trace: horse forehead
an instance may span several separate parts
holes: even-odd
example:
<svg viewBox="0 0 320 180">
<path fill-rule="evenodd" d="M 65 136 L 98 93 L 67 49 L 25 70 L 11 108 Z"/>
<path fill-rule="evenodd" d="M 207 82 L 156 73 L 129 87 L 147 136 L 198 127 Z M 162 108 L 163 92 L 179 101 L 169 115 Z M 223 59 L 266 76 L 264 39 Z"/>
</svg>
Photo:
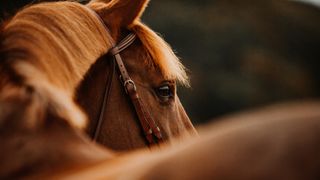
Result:
<svg viewBox="0 0 320 180">
<path fill-rule="evenodd" d="M 136 80 L 143 82 L 150 82 L 150 81 L 156 84 L 161 82 L 165 80 L 165 78 L 161 72 L 161 70 L 156 66 L 154 64 L 153 60 L 141 43 L 138 42 L 133 45 L 128 50 L 124 51 L 121 55 L 128 71 L 133 79 Z"/>
</svg>

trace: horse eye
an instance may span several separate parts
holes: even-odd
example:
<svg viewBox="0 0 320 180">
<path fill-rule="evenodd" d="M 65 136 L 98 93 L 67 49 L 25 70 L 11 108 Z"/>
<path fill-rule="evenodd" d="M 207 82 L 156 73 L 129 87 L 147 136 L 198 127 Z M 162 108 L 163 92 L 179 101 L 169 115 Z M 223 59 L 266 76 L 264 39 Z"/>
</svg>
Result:
<svg viewBox="0 0 320 180">
<path fill-rule="evenodd" d="M 157 89 L 157 93 L 160 98 L 162 98 L 162 100 L 166 101 L 170 100 L 168 99 L 171 98 L 173 95 L 172 91 L 169 85 L 164 85 L 162 86 Z"/>
</svg>

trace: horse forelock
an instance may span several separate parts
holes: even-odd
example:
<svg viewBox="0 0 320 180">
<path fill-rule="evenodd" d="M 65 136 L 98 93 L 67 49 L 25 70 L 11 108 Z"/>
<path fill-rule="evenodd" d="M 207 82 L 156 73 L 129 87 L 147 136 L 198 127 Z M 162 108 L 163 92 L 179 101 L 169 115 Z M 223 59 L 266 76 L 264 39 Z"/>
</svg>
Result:
<svg viewBox="0 0 320 180">
<path fill-rule="evenodd" d="M 131 30 L 136 33 L 143 45 L 151 56 L 153 64 L 160 69 L 165 78 L 170 79 L 176 80 L 183 85 L 189 86 L 189 80 L 186 71 L 186 69 L 175 54 L 169 44 L 166 43 L 162 38 L 149 28 L 145 25 L 139 21 L 137 21 L 131 26 Z"/>
<path fill-rule="evenodd" d="M 146 66 L 149 67 L 155 67 L 159 69 L 167 80 L 176 80 L 182 84 L 182 85 L 189 86 L 189 80 L 186 72 L 186 68 L 182 64 L 179 59 L 175 54 L 172 49 L 160 36 L 145 25 L 140 21 L 140 18 L 135 18 L 131 24 L 124 26 L 136 34 L 150 56 L 150 61 L 144 61 L 153 66 Z M 129 3 L 130 1 L 113 0 L 105 4 L 105 2 L 94 1 L 88 5 L 92 8 L 96 10 L 99 15 L 104 19 L 104 12 L 98 12 L 102 10 L 107 11 L 110 9 L 115 9 L 126 6 L 128 5 L 122 3 Z M 116 39 L 120 38 L 121 29 L 117 18 L 111 16 L 111 19 L 105 19 L 105 23 L 109 26 L 112 37 Z M 136 10 L 139 10 L 137 17 L 140 17 L 144 10 L 146 6 L 148 1 L 140 1 L 145 5 Z M 122 12 L 122 15 L 125 15 L 125 12 Z"/>
</svg>

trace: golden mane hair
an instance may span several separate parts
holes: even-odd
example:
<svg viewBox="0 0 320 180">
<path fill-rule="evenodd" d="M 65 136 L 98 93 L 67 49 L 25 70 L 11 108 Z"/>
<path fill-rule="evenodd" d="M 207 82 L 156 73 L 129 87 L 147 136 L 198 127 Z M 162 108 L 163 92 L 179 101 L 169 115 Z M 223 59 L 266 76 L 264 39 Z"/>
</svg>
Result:
<svg viewBox="0 0 320 180">
<path fill-rule="evenodd" d="M 74 102 L 73 100 L 74 92 L 91 65 L 112 46 L 110 38 L 101 24 L 85 7 L 77 3 L 67 2 L 58 2 L 54 3 L 43 3 L 31 6 L 24 9 L 17 13 L 4 27 L 1 34 L 1 42 L 0 52 L 1 56 L 0 63 L 0 91 L 1 89 L 0 101 L 5 101 L 15 96 L 31 96 L 30 105 L 35 104 L 40 104 L 39 107 L 43 111 L 50 111 L 54 114 L 67 121 L 73 126 L 81 128 L 85 127 L 86 123 L 86 118 Z M 28 126 L 37 126 L 29 117 L 25 117 Z M 18 83 L 11 81 L 14 79 L 23 79 Z M 33 92 L 25 93 L 25 89 L 32 89 Z"/>
<path fill-rule="evenodd" d="M 188 77 L 186 73 L 185 68 L 173 51 L 169 44 L 166 43 L 162 38 L 149 28 L 145 25 L 139 21 L 136 21 L 131 28 L 137 35 L 141 41 L 144 46 L 150 54 L 152 58 L 153 62 L 161 71 L 164 76 L 169 79 L 174 79 L 184 85 L 189 86 Z"/>
</svg>

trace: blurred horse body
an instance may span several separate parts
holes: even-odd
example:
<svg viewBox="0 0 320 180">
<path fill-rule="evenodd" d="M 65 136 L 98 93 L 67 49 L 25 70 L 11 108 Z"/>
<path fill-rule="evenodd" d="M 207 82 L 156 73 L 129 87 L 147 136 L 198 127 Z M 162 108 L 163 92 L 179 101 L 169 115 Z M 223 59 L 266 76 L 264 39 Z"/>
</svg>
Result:
<svg viewBox="0 0 320 180">
<path fill-rule="evenodd" d="M 201 138 L 192 138 L 174 146 L 164 146 L 160 149 L 148 150 L 142 150 L 121 155 L 116 155 L 107 160 L 101 161 L 97 163 L 84 165 L 74 164 L 74 166 L 57 171 L 41 174 L 37 174 L 31 177 L 50 179 L 280 179 L 290 179 L 294 180 L 307 179 L 318 179 L 320 175 L 319 171 L 320 161 L 320 102 L 305 102 L 285 103 L 264 108 L 240 113 L 221 118 L 218 122 L 206 127 L 200 131 Z"/>
</svg>

